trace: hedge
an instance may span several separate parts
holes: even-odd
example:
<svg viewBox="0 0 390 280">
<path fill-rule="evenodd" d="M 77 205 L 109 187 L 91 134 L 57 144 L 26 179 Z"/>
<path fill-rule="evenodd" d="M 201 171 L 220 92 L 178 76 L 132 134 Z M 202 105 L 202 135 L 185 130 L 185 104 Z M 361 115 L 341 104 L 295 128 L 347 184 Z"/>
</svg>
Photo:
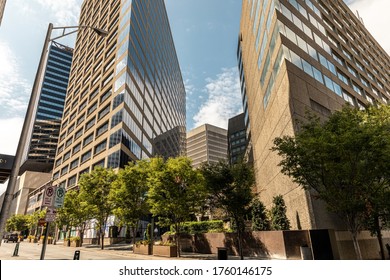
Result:
<svg viewBox="0 0 390 280">
<path fill-rule="evenodd" d="M 182 224 L 181 228 L 181 232 L 184 233 L 195 234 L 199 233 L 216 232 L 223 232 L 224 230 L 224 224 L 222 220 L 208 220 L 210 221 L 190 222 L 186 222 Z M 174 228 L 175 227 L 171 226 L 171 232 L 175 232 Z"/>
</svg>

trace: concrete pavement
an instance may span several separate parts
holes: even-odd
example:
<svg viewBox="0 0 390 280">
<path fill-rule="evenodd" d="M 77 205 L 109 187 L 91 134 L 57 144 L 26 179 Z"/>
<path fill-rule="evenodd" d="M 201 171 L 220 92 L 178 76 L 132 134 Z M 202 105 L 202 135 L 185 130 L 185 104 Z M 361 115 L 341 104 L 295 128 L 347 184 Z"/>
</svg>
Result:
<svg viewBox="0 0 390 280">
<path fill-rule="evenodd" d="M 105 246 L 105 250 L 101 250 L 99 246 L 93 245 L 86 245 L 77 248 L 73 247 L 67 247 L 60 243 L 56 245 L 47 244 L 45 255 L 45 260 L 73 260 L 74 254 L 76 250 L 80 250 L 80 260 L 165 260 L 170 259 L 195 260 L 216 259 L 216 255 L 212 254 L 196 254 L 184 253 L 181 258 L 171 258 L 134 254 L 129 244 L 120 244 Z M 23 241 L 19 245 L 18 257 L 13 257 L 13 255 L 16 243 L 2 243 L 0 249 L 0 260 L 40 260 L 42 245 L 40 244 Z"/>
</svg>

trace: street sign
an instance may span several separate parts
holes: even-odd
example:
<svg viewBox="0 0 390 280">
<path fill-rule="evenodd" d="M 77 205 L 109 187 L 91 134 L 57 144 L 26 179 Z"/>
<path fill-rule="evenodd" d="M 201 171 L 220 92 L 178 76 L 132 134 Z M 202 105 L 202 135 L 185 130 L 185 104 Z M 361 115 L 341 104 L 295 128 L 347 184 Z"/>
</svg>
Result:
<svg viewBox="0 0 390 280">
<path fill-rule="evenodd" d="M 47 208 L 46 212 L 45 221 L 48 222 L 54 222 L 56 217 L 57 211 L 56 209 L 52 208 Z"/>
<path fill-rule="evenodd" d="M 54 203 L 55 194 L 55 190 L 56 188 L 51 185 L 47 185 L 45 189 L 43 199 L 42 206 L 45 207 L 53 207 Z"/>
<path fill-rule="evenodd" d="M 59 208 L 63 206 L 65 194 L 65 188 L 63 187 L 57 187 L 55 193 L 54 206 L 55 208 Z"/>
</svg>

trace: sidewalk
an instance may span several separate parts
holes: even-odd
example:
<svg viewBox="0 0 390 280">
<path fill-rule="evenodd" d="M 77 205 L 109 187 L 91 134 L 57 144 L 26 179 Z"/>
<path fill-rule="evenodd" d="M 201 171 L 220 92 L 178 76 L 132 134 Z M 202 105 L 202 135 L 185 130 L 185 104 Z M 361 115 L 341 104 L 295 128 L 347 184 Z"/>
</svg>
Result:
<svg viewBox="0 0 390 280">
<path fill-rule="evenodd" d="M 132 251 L 132 245 L 128 244 L 117 244 L 105 246 L 103 251 L 98 245 L 90 245 L 88 244 L 81 247 L 66 247 L 61 243 L 57 243 L 57 245 L 47 245 L 45 256 L 45 260 L 73 260 L 74 254 L 76 250 L 80 251 L 80 260 L 217 260 L 217 254 L 206 254 L 190 253 L 182 252 L 180 258 L 171 258 L 148 255 L 134 254 Z M 16 243 L 2 243 L 0 249 L 0 260 L 40 260 L 42 245 L 40 244 L 23 241 L 19 245 L 19 249 L 18 256 L 12 257 L 15 249 Z M 239 260 L 239 256 L 228 256 L 229 260 Z M 244 259 L 261 259 L 259 258 L 247 257 Z"/>
</svg>

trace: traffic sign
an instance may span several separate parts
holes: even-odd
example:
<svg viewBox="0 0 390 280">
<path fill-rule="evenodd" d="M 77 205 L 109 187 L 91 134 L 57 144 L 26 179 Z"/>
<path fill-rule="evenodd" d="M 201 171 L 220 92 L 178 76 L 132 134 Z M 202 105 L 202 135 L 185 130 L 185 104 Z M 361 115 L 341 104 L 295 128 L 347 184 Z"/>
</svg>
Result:
<svg viewBox="0 0 390 280">
<path fill-rule="evenodd" d="M 57 211 L 56 209 L 52 208 L 47 208 L 46 212 L 45 221 L 48 222 L 54 222 L 56 217 Z"/>
<path fill-rule="evenodd" d="M 65 195 L 65 188 L 63 187 L 57 187 L 55 193 L 54 206 L 55 208 L 59 208 L 63 206 Z"/>
<path fill-rule="evenodd" d="M 51 185 L 47 185 L 45 189 L 44 194 L 42 205 L 44 207 L 53 207 L 54 203 L 55 194 L 55 190 L 56 188 Z"/>
</svg>

